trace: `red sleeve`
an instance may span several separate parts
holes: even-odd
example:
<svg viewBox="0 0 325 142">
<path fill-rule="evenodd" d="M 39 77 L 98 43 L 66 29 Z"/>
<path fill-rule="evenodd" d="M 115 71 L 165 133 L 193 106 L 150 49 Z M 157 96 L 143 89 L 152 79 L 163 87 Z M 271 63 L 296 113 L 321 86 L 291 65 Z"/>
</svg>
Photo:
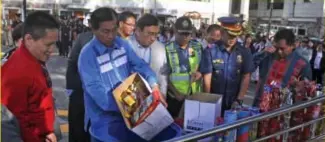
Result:
<svg viewBox="0 0 325 142">
<path fill-rule="evenodd" d="M 1 91 L 1 101 L 3 105 L 7 106 L 7 107 L 15 116 L 18 119 L 20 128 L 21 129 L 22 137 L 25 142 L 39 141 L 37 137 L 35 137 L 34 130 L 29 127 L 29 123 L 28 122 L 30 119 L 28 113 L 27 97 L 28 95 L 28 88 L 31 87 L 31 78 L 27 76 L 19 75 L 14 75 L 18 73 L 16 72 L 9 73 L 7 72 L 5 76 L 2 76 Z"/>
<path fill-rule="evenodd" d="M 52 132 L 54 132 L 54 102 L 52 94 L 52 88 L 48 88 L 43 74 L 38 75 L 40 76 L 35 76 L 32 87 L 29 90 L 29 94 L 33 94 L 33 95 L 29 97 L 29 108 L 31 113 L 30 114 L 32 119 L 30 121 L 35 124 L 38 129 L 38 133 L 43 136 Z"/>
<path fill-rule="evenodd" d="M 20 126 L 23 139 L 26 142 L 34 142 L 43 141 L 42 138 L 47 134 L 54 131 L 54 114 L 52 93 L 52 89 L 45 87 L 46 85 L 41 84 L 35 76 L 37 76 L 36 74 L 32 75 L 16 75 L 20 73 L 7 73 L 6 76 L 2 76 L 1 93 L 1 102 L 9 108 L 17 118 Z"/>
</svg>

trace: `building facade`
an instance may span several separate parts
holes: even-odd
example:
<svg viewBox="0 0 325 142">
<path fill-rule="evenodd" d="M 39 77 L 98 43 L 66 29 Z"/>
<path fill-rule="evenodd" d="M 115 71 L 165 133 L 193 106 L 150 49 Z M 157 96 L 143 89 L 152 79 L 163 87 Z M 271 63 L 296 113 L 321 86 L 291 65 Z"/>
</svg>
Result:
<svg viewBox="0 0 325 142">
<path fill-rule="evenodd" d="M 247 20 L 249 12 L 249 0 L 182 0 L 27 0 L 27 13 L 34 10 L 40 10 L 48 12 L 55 15 L 60 15 L 85 16 L 90 12 L 97 8 L 101 6 L 107 6 L 115 8 L 119 12 L 126 11 L 131 11 L 138 15 L 145 13 L 152 13 L 157 15 L 161 19 L 165 20 L 171 17 L 179 17 L 183 15 L 188 12 L 197 12 L 201 14 L 201 19 L 194 21 L 196 25 L 202 22 L 209 24 L 217 22 L 217 18 L 222 16 L 237 15 L 242 15 L 243 18 Z M 14 13 L 22 12 L 22 0 L 3 0 L 3 17 L 10 19 L 13 17 Z"/>
<path fill-rule="evenodd" d="M 271 0 L 251 0 L 249 8 L 249 18 L 255 29 L 265 29 L 271 19 L 271 31 L 274 30 L 274 31 L 278 30 L 282 28 L 289 28 L 293 30 L 296 35 L 305 36 L 309 36 L 320 37 L 324 35 L 323 29 L 324 27 L 324 0 L 274 0 L 272 15 L 271 13 Z"/>
</svg>

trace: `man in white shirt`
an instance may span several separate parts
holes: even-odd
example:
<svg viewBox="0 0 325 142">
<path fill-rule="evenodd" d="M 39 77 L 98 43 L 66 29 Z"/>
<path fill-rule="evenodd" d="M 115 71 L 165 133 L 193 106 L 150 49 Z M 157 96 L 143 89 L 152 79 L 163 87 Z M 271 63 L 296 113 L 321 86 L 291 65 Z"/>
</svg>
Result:
<svg viewBox="0 0 325 142">
<path fill-rule="evenodd" d="M 159 20 L 154 16 L 150 14 L 146 14 L 143 16 L 137 21 L 135 33 L 129 40 L 135 53 L 147 63 L 149 64 L 152 69 L 156 74 L 160 88 L 161 93 L 165 96 L 166 96 L 167 90 L 167 82 L 168 68 L 166 56 L 166 53 L 164 45 L 158 41 L 157 42 L 157 37 L 159 34 Z"/>
<path fill-rule="evenodd" d="M 325 70 L 325 45 L 323 45 L 319 44 L 315 50 L 313 52 L 312 57 L 310 62 L 312 69 L 313 80 L 317 82 L 317 84 L 324 84 L 323 79 L 324 74 Z"/>
</svg>

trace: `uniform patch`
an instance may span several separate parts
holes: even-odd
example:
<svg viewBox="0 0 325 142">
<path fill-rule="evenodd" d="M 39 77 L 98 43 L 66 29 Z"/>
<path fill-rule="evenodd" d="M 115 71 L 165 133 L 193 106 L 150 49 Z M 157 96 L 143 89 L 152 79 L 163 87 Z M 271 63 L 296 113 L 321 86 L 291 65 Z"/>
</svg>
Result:
<svg viewBox="0 0 325 142">
<path fill-rule="evenodd" d="M 243 56 L 239 55 L 237 57 L 237 61 L 238 63 L 242 63 L 243 62 L 242 57 Z"/>
<path fill-rule="evenodd" d="M 218 64 L 223 64 L 224 63 L 223 59 L 217 59 L 213 61 L 213 63 Z"/>
</svg>

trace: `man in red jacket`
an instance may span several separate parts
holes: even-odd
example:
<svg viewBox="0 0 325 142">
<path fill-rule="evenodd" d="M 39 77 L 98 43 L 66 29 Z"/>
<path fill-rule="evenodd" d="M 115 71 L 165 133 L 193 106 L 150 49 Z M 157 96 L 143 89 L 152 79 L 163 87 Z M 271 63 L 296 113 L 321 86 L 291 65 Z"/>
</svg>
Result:
<svg viewBox="0 0 325 142">
<path fill-rule="evenodd" d="M 56 137 L 54 134 L 54 110 L 52 92 L 52 83 L 45 65 L 45 63 L 49 58 L 55 47 L 55 44 L 58 39 L 58 34 L 59 24 L 51 15 L 41 12 L 36 12 L 29 15 L 25 21 L 23 27 L 23 41 L 19 48 L 14 52 L 9 60 L 2 66 L 1 79 L 2 77 L 1 90 L 1 103 L 7 107 L 17 118 L 19 122 L 22 137 L 24 142 L 57 142 Z"/>
</svg>

